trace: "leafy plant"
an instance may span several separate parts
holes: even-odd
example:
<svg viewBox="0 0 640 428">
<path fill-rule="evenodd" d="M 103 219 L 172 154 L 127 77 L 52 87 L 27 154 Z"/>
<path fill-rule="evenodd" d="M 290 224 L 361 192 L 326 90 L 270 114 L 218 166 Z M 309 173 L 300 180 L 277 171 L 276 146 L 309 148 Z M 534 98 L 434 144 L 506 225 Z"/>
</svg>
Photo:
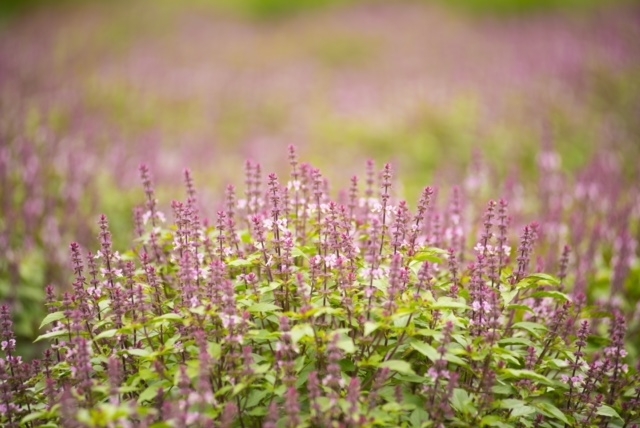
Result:
<svg viewBox="0 0 640 428">
<path fill-rule="evenodd" d="M 425 188 L 413 214 L 405 201 L 394 199 L 391 167 L 386 164 L 379 176 L 370 162 L 363 190 L 355 176 L 349 189 L 331 200 L 328 183 L 317 169 L 298 162 L 294 148 L 290 149 L 291 176 L 285 186 L 271 173 L 264 188 L 259 164 L 246 163 L 246 193 L 240 201 L 231 185 L 213 224 L 202 220 L 191 173 L 185 172 L 187 200 L 172 203 L 173 223 L 165 225 L 165 216 L 159 210 L 148 168 L 140 167 L 147 203 L 136 211 L 137 238 L 128 252 L 115 252 L 106 215 L 100 218 L 99 250 L 85 253 L 77 243 L 70 246 L 75 281 L 70 291 L 57 298 L 52 287 L 47 288 L 48 314 L 41 323 L 44 333 L 36 341 L 49 344 L 41 361 L 26 362 L 18 355 L 8 306 L 1 310 L 0 421 L 4 426 L 110 427 L 115 426 L 183 427 L 414 426 L 494 426 L 498 427 L 629 426 L 640 422 L 640 383 L 637 360 L 626 340 L 627 323 L 634 321 L 615 300 L 603 305 L 568 286 L 570 253 L 567 247 L 558 256 L 560 269 L 556 275 L 532 269 L 540 227 L 534 222 L 524 226 L 517 246 L 512 242 L 509 207 L 505 200 L 490 201 L 476 229 L 468 228 L 458 189 L 445 211 L 438 212 L 435 188 Z"/>
</svg>

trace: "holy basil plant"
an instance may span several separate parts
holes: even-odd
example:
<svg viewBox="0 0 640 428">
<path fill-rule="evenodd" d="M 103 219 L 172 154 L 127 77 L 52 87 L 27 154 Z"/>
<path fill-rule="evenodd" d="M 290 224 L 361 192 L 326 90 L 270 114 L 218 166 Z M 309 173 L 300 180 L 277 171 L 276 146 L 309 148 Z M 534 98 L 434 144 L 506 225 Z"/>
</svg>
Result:
<svg viewBox="0 0 640 428">
<path fill-rule="evenodd" d="M 536 242 L 543 231 L 536 223 L 514 224 L 507 200 L 488 201 L 484 214 L 470 219 L 455 188 L 448 206 L 439 208 L 436 188 L 426 187 L 414 209 L 394 195 L 391 166 L 386 165 L 379 174 L 369 162 L 363 187 L 355 176 L 348 189 L 332 200 L 327 180 L 312 166 L 298 163 L 294 148 L 290 149 L 291 172 L 285 184 L 273 173 L 264 184 L 259 164 L 246 163 L 246 189 L 240 199 L 231 185 L 212 222 L 204 219 L 190 173 L 185 173 L 187 198 L 171 204 L 173 222 L 167 222 L 155 197 L 148 167 L 140 167 L 147 202 L 135 212 L 136 237 L 128 251 L 114 249 L 107 216 L 100 216 L 98 243 L 91 252 L 71 243 L 73 282 L 59 294 L 47 287 L 47 312 L 37 342 L 45 346 L 41 360 L 25 361 L 17 354 L 10 309 L 1 306 L 0 425 L 7 427 L 465 427 L 630 427 L 640 423 L 640 384 L 637 345 L 627 333 L 629 323 L 638 323 L 620 298 L 596 299 L 573 286 L 578 266 L 568 246 L 538 248 Z M 540 270 L 542 257 L 554 260 L 553 269 Z"/>
</svg>

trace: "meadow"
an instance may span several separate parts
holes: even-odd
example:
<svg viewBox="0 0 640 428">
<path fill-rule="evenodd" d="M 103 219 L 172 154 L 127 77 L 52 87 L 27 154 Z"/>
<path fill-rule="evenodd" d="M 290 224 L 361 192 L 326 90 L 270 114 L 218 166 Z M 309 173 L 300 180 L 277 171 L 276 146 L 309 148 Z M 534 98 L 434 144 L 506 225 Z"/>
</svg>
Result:
<svg viewBox="0 0 640 428">
<path fill-rule="evenodd" d="M 640 143 L 640 9 L 632 2 L 497 2 L 492 8 L 475 1 L 457 1 L 446 7 L 437 1 L 191 1 L 183 4 L 144 0 L 131 4 L 116 2 L 8 3 L 0 9 L 0 425 L 7 426 L 113 427 L 118 426 L 341 426 L 631 427 L 640 424 L 640 193 L 638 189 Z"/>
</svg>

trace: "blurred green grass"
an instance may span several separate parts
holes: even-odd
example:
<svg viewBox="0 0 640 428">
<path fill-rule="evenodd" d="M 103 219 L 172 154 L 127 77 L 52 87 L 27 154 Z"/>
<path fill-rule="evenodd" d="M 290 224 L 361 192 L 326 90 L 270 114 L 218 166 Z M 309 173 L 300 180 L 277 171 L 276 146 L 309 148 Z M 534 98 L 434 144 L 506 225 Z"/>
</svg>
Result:
<svg viewBox="0 0 640 428">
<path fill-rule="evenodd" d="M 446 0 L 442 2 L 459 10 L 473 13 L 484 14 L 501 15 L 505 16 L 512 15 L 518 15 L 548 11 L 577 11 L 594 7 L 609 6 L 616 1 L 620 3 L 628 0 Z"/>
<path fill-rule="evenodd" d="M 354 0 L 298 0 L 294 1 L 288 0 L 215 0 L 211 1 L 201 1 L 202 5 L 217 7 L 235 14 L 253 19 L 264 20 L 278 19 L 303 12 L 314 11 L 341 3 Z"/>
<path fill-rule="evenodd" d="M 284 18 L 304 12 L 316 11 L 336 6 L 357 2 L 367 2 L 371 3 L 382 2 L 382 0 L 234 0 L 191 0 L 183 2 L 176 2 L 164 0 L 159 0 L 171 8 L 181 8 L 185 6 L 195 7 L 233 13 L 238 16 L 256 20 L 271 20 Z M 463 11 L 480 14 L 503 15 L 509 15 L 530 13 L 553 10 L 576 10 L 610 5 L 614 2 L 620 3 L 625 2 L 630 3 L 636 0 L 397 0 L 408 2 L 438 2 Z M 0 3 L 0 24 L 20 15 L 41 7 L 65 7 L 84 4 L 95 0 L 32 0 L 5 0 Z M 111 0 L 107 3 L 127 3 L 122 0 Z"/>
</svg>

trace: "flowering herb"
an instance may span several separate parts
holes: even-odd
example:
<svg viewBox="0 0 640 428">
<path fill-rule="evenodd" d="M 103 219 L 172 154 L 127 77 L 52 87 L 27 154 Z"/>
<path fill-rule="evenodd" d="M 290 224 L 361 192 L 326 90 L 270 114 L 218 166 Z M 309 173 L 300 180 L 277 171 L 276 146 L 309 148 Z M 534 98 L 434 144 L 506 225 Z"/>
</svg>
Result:
<svg viewBox="0 0 640 428">
<path fill-rule="evenodd" d="M 437 190 L 426 187 L 414 213 L 407 202 L 394 198 L 392 168 L 386 164 L 377 181 L 373 163 L 369 163 L 363 198 L 355 177 L 344 201 L 331 199 L 327 183 L 318 170 L 298 162 L 294 148 L 290 148 L 291 180 L 270 174 L 263 189 L 260 165 L 248 162 L 246 200 L 237 201 L 235 189 L 230 186 L 216 222 L 202 221 L 193 176 L 186 172 L 187 200 L 173 203 L 173 223 L 167 225 L 156 201 L 148 167 L 140 168 L 146 199 L 135 215 L 137 238 L 129 251 L 115 252 L 107 216 L 100 216 L 98 244 L 93 254 L 72 243 L 73 285 L 60 299 L 47 289 L 48 314 L 41 323 L 43 332 L 37 341 L 49 344 L 41 361 L 26 362 L 17 353 L 9 308 L 3 305 L 0 312 L 0 422 L 3 426 L 128 427 L 308 427 L 441 426 L 549 427 L 578 426 L 629 427 L 640 422 L 640 381 L 636 350 L 627 331 L 633 319 L 615 299 L 601 304 L 571 286 L 571 280 L 581 277 L 568 246 L 556 246 L 560 269 L 557 277 L 537 270 L 537 242 L 542 231 L 537 223 L 526 224 L 520 231 L 512 229 L 506 200 L 490 201 L 477 226 L 470 223 L 463 191 L 456 187 L 445 211 L 437 211 Z M 630 238 L 617 245 L 615 278 L 621 285 L 629 270 Z"/>
</svg>

